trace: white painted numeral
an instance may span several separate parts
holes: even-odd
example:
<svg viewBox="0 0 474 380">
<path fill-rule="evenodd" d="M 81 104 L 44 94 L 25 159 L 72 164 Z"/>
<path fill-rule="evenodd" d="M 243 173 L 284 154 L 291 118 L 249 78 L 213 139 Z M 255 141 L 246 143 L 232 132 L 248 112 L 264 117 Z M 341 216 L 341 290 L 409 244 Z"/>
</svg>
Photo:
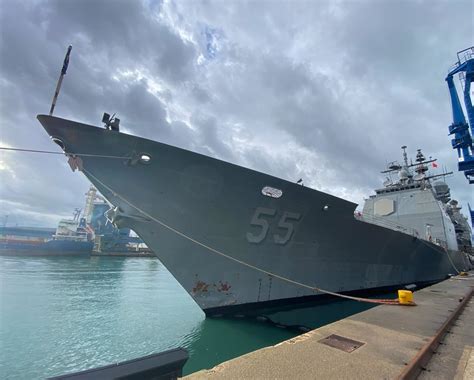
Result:
<svg viewBox="0 0 474 380">
<path fill-rule="evenodd" d="M 269 228 L 269 220 L 262 218 L 265 216 L 270 217 L 274 217 L 277 213 L 275 209 L 261 207 L 257 207 L 250 223 L 251 226 L 261 227 L 260 233 L 258 234 L 247 232 L 246 236 L 248 242 L 257 244 L 263 241 L 267 236 Z M 280 219 L 278 223 L 278 228 L 286 231 L 283 235 L 277 234 L 273 234 L 273 240 L 276 244 L 285 245 L 292 238 L 294 231 L 294 222 L 299 220 L 302 214 L 289 212 L 285 211 Z"/>
<path fill-rule="evenodd" d="M 258 207 L 255 212 L 253 216 L 250 224 L 253 226 L 257 226 L 261 227 L 261 231 L 257 236 L 249 232 L 246 234 L 247 240 L 251 243 L 259 243 L 264 240 L 268 232 L 269 225 L 267 220 L 259 217 L 266 215 L 267 216 L 274 216 L 277 210 L 262 207 Z"/>
<path fill-rule="evenodd" d="M 293 213 L 285 211 L 282 216 L 278 223 L 278 227 L 281 229 L 286 229 L 286 234 L 283 236 L 276 234 L 273 237 L 274 242 L 278 244 L 283 245 L 287 243 L 291 238 L 294 231 L 294 226 L 291 220 L 295 221 L 299 220 L 301 215 L 297 213 Z"/>
</svg>

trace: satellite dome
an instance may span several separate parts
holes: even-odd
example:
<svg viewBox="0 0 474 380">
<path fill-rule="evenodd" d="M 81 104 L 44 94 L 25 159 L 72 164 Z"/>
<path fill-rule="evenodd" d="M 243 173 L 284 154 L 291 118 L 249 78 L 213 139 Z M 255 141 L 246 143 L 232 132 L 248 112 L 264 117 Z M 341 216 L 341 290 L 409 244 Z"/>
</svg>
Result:
<svg viewBox="0 0 474 380">
<path fill-rule="evenodd" d="M 408 179 L 409 174 L 407 170 L 405 169 L 403 169 L 399 171 L 398 175 L 400 180 L 404 180 Z"/>
</svg>

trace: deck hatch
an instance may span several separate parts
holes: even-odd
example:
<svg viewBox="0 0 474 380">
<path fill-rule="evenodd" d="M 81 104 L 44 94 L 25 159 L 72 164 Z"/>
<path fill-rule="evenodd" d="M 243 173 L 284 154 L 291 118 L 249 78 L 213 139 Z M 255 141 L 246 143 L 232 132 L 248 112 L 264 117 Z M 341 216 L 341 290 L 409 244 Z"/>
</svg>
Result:
<svg viewBox="0 0 474 380">
<path fill-rule="evenodd" d="M 321 343 L 341 350 L 350 353 L 354 351 L 366 343 L 357 341 L 341 336 L 334 334 L 329 336 L 318 341 Z"/>
</svg>

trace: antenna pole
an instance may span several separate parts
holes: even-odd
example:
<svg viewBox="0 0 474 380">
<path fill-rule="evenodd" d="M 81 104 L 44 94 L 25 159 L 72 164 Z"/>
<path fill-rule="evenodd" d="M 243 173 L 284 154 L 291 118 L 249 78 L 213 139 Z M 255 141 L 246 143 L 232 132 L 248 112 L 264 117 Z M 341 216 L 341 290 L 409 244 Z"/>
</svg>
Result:
<svg viewBox="0 0 474 380">
<path fill-rule="evenodd" d="M 61 70 L 60 76 L 58 80 L 57 86 L 53 98 L 50 110 L 49 115 L 52 116 L 55 108 L 56 103 L 61 87 L 64 76 L 66 73 L 68 67 L 70 54 L 72 49 L 72 45 L 69 45 L 66 55 L 64 59 L 63 66 Z"/>
<path fill-rule="evenodd" d="M 405 166 L 406 167 L 408 167 L 408 160 L 406 150 L 407 146 L 402 146 L 401 148 L 403 151 L 403 155 Z"/>
</svg>

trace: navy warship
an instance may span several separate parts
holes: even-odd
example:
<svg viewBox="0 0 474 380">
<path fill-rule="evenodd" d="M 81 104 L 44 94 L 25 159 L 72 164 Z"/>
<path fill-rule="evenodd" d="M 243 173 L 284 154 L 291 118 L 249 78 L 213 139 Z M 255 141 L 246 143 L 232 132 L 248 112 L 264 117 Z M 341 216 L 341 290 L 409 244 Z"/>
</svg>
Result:
<svg viewBox="0 0 474 380">
<path fill-rule="evenodd" d="M 72 169 L 81 171 L 113 206 L 107 213 L 109 220 L 120 228 L 131 228 L 139 235 L 207 315 L 219 315 L 313 300 L 325 291 L 349 294 L 355 294 L 369 290 L 387 290 L 410 284 L 422 286 L 437 282 L 470 267 L 469 255 L 461 249 L 459 242 L 469 245 L 465 223 L 460 225 L 459 210 L 450 203 L 449 188 L 439 175 L 429 175 L 428 165 L 436 160 L 427 160 L 419 150 L 414 163 L 409 163 L 405 149 L 402 163 L 392 162 L 384 174 L 388 176 L 382 187 L 366 200 L 362 212 L 355 212 L 357 204 L 302 185 L 173 146 L 119 132 L 119 120 L 104 114 L 104 128 L 46 115 L 38 115 L 38 119 L 52 139 L 65 152 Z"/>
</svg>

